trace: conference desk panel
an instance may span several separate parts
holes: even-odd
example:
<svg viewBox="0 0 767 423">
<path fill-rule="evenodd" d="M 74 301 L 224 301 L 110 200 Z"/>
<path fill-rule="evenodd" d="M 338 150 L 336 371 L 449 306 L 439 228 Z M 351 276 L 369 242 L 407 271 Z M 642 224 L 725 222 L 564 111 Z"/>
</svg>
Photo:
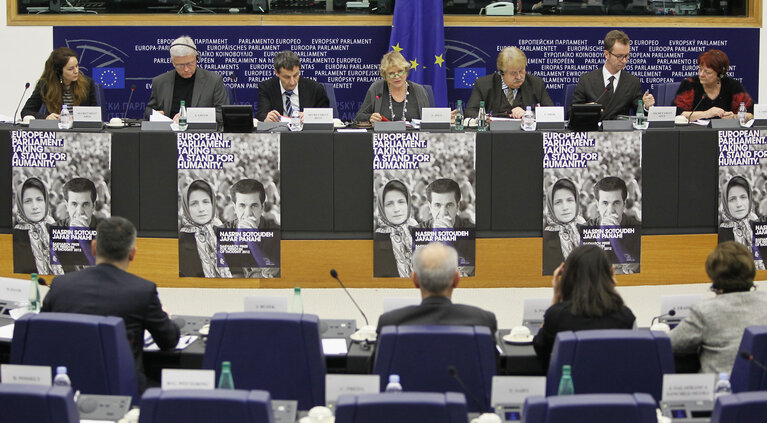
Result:
<svg viewBox="0 0 767 423">
<path fill-rule="evenodd" d="M 680 234 L 685 230 L 701 232 L 700 228 L 711 228 L 715 233 L 718 221 L 718 131 L 695 127 L 679 131 L 679 171 L 678 175 L 679 187 L 678 201 L 679 205 L 678 211 L 679 221 L 677 226 Z"/>
</svg>

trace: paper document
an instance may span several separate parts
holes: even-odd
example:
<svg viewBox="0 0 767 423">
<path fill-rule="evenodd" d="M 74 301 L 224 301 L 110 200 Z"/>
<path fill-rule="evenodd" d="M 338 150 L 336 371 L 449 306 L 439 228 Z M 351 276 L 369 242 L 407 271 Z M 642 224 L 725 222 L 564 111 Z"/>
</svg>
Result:
<svg viewBox="0 0 767 423">
<path fill-rule="evenodd" d="M 156 110 L 152 109 L 152 113 L 150 116 L 150 122 L 171 122 L 173 119 L 169 117 L 162 114 Z"/>
</svg>

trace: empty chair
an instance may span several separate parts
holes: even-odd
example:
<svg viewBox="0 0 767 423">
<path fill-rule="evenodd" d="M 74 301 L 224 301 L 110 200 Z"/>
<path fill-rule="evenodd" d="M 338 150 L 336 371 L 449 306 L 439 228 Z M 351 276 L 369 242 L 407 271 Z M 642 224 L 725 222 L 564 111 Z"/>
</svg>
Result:
<svg viewBox="0 0 767 423">
<path fill-rule="evenodd" d="M 203 362 L 203 369 L 216 369 L 216 381 L 220 375 L 222 361 L 230 361 L 235 387 L 242 389 L 261 389 L 270 392 L 272 398 L 282 400 L 298 400 L 298 409 L 305 410 L 325 403 L 325 385 L 326 367 L 319 334 L 318 317 L 314 315 L 277 312 L 239 312 L 235 313 L 217 313 L 212 317 Z"/>
<path fill-rule="evenodd" d="M 387 423 L 391 422 L 406 423 L 465 423 L 467 419 L 467 408 L 465 396 L 461 393 L 452 392 L 444 393 L 416 392 L 405 392 L 396 394 L 386 393 L 378 394 L 344 395 L 340 396 L 336 404 L 335 423 Z"/>
<path fill-rule="evenodd" d="M 762 391 L 760 392 L 747 392 L 730 395 L 725 395 L 717 398 L 712 415 L 711 423 L 763 423 L 767 414 L 767 392 Z"/>
<path fill-rule="evenodd" d="M 665 333 L 646 330 L 631 330 L 611 329 L 607 330 L 568 331 L 557 334 L 547 375 L 547 395 L 556 395 L 563 365 L 571 365 L 575 392 L 579 394 L 594 393 L 630 393 L 641 392 L 651 394 L 657 402 L 661 400 L 663 374 L 674 373 L 674 362 L 669 338 Z"/>
<path fill-rule="evenodd" d="M 754 360 L 763 364 L 767 362 L 767 326 L 752 326 L 746 328 L 743 335 L 733 367 L 730 378 L 733 392 L 737 393 L 739 392 L 767 390 L 767 373 L 756 364 L 740 355 L 746 353 L 753 356 Z"/>
<path fill-rule="evenodd" d="M 333 118 L 339 118 L 338 108 L 337 101 L 335 93 L 335 89 L 332 83 L 322 83 L 329 101 L 329 105 L 333 110 Z"/>
<path fill-rule="evenodd" d="M 424 84 L 423 86 L 426 91 L 429 104 L 421 106 L 422 107 L 436 107 L 434 93 L 432 85 Z"/>
<path fill-rule="evenodd" d="M 539 396 L 528 397 L 525 402 L 523 412 L 524 422 L 529 423 L 587 423 L 600 422 L 657 423 L 656 408 L 656 402 L 650 395 L 643 393 L 634 394 L 587 394 L 545 397 Z"/>
<path fill-rule="evenodd" d="M 387 326 L 382 329 L 379 337 L 374 366 L 374 373 L 380 375 L 381 390 L 385 389 L 390 374 L 399 374 L 404 391 L 441 392 L 463 392 L 461 386 L 448 371 L 452 365 L 468 387 L 469 392 L 477 396 L 483 410 L 480 410 L 473 400 L 469 402 L 469 411 L 490 411 L 490 401 L 492 376 L 496 374 L 495 343 L 489 328 L 482 326 Z"/>
<path fill-rule="evenodd" d="M 76 406 L 72 389 L 65 387 L 37 386 L 32 385 L 0 384 L 0 415 L 5 422 L 12 422 L 21 423 L 25 422 L 48 423 L 79 423 L 79 416 Z"/>
<path fill-rule="evenodd" d="M 655 98 L 657 106 L 672 106 L 677 91 L 679 87 L 681 82 L 673 82 L 669 83 L 655 84 L 654 92 L 653 94 Z"/>
<path fill-rule="evenodd" d="M 70 313 L 42 313 L 40 314 L 26 314 L 16 321 L 11 348 L 10 362 L 14 364 L 60 366 L 66 366 L 74 389 L 86 394 L 124 395 L 133 397 L 134 403 L 138 398 L 138 391 L 134 359 L 129 345 L 123 320 L 117 317 L 74 314 Z"/>
<path fill-rule="evenodd" d="M 567 114 L 566 118 L 570 119 L 569 116 L 574 94 L 577 84 L 569 84 L 565 86 L 565 94 L 564 101 L 562 105 Z"/>
<path fill-rule="evenodd" d="M 156 388 L 150 388 L 144 394 L 141 399 L 140 423 L 161 423 L 170 422 L 203 423 L 233 422 L 244 423 L 270 423 L 274 421 L 271 406 L 271 399 L 268 392 L 257 390 L 250 391 L 244 390 L 163 390 Z"/>
</svg>

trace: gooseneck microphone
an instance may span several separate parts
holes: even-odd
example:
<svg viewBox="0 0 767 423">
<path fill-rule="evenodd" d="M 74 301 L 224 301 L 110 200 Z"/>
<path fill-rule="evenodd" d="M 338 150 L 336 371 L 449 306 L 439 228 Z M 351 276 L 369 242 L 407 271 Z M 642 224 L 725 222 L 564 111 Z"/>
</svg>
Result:
<svg viewBox="0 0 767 423">
<path fill-rule="evenodd" d="M 663 317 L 670 316 L 672 317 L 675 316 L 676 312 L 674 309 L 672 309 L 668 311 L 668 312 L 654 317 L 651 322 L 651 326 L 654 325 L 656 320 L 658 320 Z"/>
<path fill-rule="evenodd" d="M 599 100 L 609 91 L 610 87 L 610 85 L 609 85 L 607 86 L 606 86 L 603 92 L 595 99 L 593 103 L 595 103 L 599 104 Z"/>
<path fill-rule="evenodd" d="M 706 94 L 704 93 L 700 100 L 697 103 L 694 107 L 687 119 L 688 120 L 688 124 L 693 122 L 693 120 L 691 118 L 694 112 L 697 111 L 698 106 L 700 105 L 704 98 L 705 98 Z"/>
<path fill-rule="evenodd" d="M 477 409 L 481 412 L 485 410 L 481 403 L 477 398 L 468 388 L 460 377 L 456 367 L 450 364 L 447 368 L 449 375 L 455 379 L 458 383 L 466 395 L 469 396 L 472 401 L 477 405 Z"/>
<path fill-rule="evenodd" d="M 758 366 L 758 367 L 764 371 L 767 371 L 767 366 L 766 366 L 762 363 L 754 358 L 754 357 L 750 352 L 746 351 L 742 351 L 738 354 L 741 358 L 751 362 Z"/>
<path fill-rule="evenodd" d="M 128 111 L 130 107 L 130 103 L 136 87 L 134 83 L 130 88 L 130 93 L 126 107 L 123 117 L 123 119 L 126 119 Z"/>
<path fill-rule="evenodd" d="M 330 269 L 330 276 L 337 280 L 340 285 L 346 293 L 358 310 L 363 317 L 365 321 L 366 326 L 370 326 L 368 320 L 365 314 L 361 308 L 354 299 L 350 293 L 344 285 L 338 276 L 338 272 L 334 269 Z"/>
<path fill-rule="evenodd" d="M 30 82 L 25 82 L 25 87 L 19 102 L 17 106 L 17 108 L 14 113 L 13 124 L 14 125 L 16 124 L 17 120 L 16 116 L 17 116 L 20 107 L 26 92 L 30 86 Z"/>
</svg>

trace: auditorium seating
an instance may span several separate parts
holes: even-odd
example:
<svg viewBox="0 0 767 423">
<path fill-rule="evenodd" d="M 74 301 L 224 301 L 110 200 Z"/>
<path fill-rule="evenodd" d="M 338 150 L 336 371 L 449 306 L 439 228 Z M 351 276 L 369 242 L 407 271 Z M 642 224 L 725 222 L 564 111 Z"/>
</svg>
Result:
<svg viewBox="0 0 767 423">
<path fill-rule="evenodd" d="M 655 98 L 656 105 L 661 106 L 672 106 L 677 91 L 680 85 L 680 82 L 674 82 L 670 83 L 666 83 L 656 84 L 653 90 L 653 94 Z"/>
<path fill-rule="evenodd" d="M 332 83 L 322 83 L 329 101 L 329 105 L 333 110 L 333 117 L 337 118 L 339 117 L 337 101 L 335 93 L 335 89 Z"/>
<path fill-rule="evenodd" d="M 548 397 L 538 396 L 528 397 L 524 405 L 523 414 L 525 423 L 582 423 L 607 422 L 657 423 L 655 400 L 649 394 L 641 393 L 633 394 L 584 394 L 564 396 L 552 396 Z"/>
<path fill-rule="evenodd" d="M 221 362 L 230 360 L 235 387 L 241 389 L 261 389 L 270 392 L 272 398 L 283 400 L 297 400 L 299 410 L 306 410 L 318 405 L 324 405 L 326 367 L 319 334 L 319 320 L 316 315 L 276 312 L 238 312 L 234 313 L 216 313 L 211 320 L 202 368 L 216 370 L 216 379 L 220 376 Z"/>
<path fill-rule="evenodd" d="M 433 88 L 431 85 L 425 84 L 423 86 L 425 89 L 427 93 L 427 97 L 429 102 L 429 106 L 421 106 L 424 107 L 435 107 L 435 99 L 434 95 Z"/>
<path fill-rule="evenodd" d="M 730 378 L 733 392 L 737 393 L 740 392 L 764 390 L 767 389 L 767 373 L 757 365 L 739 355 L 743 352 L 747 352 L 754 357 L 754 360 L 760 363 L 767 363 L 767 326 L 752 326 L 745 329 L 733 367 Z"/>
<path fill-rule="evenodd" d="M 0 418 L 5 422 L 22 423 L 26 422 L 47 423 L 79 423 L 79 416 L 76 406 L 72 389 L 65 387 L 59 387 L 11 384 L 0 384 Z"/>
<path fill-rule="evenodd" d="M 150 388 L 144 394 L 141 399 L 140 423 L 161 423 L 170 422 L 203 423 L 233 422 L 244 423 L 270 423 L 274 421 L 271 406 L 271 399 L 268 392 L 257 390 L 163 390 L 156 388 Z"/>
<path fill-rule="evenodd" d="M 717 398 L 712 415 L 711 423 L 763 423 L 767 417 L 767 392 L 762 391 L 758 392 L 747 392 L 730 395 L 725 395 Z"/>
<path fill-rule="evenodd" d="M 563 365 L 571 365 L 573 382 L 576 394 L 597 393 L 627 393 L 642 392 L 651 394 L 658 402 L 661 398 L 663 374 L 674 373 L 674 361 L 669 338 L 665 333 L 646 330 L 626 330 L 612 329 L 608 330 L 566 331 L 557 334 L 547 374 L 547 395 L 556 395 Z"/>
<path fill-rule="evenodd" d="M 335 423 L 387 423 L 391 422 L 404 423 L 465 423 L 467 419 L 467 406 L 464 394 L 454 392 L 442 393 L 418 392 L 404 392 L 395 394 L 387 393 L 378 394 L 344 395 L 340 396 L 336 405 Z"/>
<path fill-rule="evenodd" d="M 445 392 L 463 392 L 462 388 L 448 370 L 449 366 L 454 366 L 458 374 L 463 380 L 472 394 L 476 395 L 482 406 L 482 410 L 472 401 L 468 404 L 470 411 L 486 411 L 490 409 L 490 400 L 492 376 L 496 374 L 495 343 L 489 328 L 482 326 L 388 326 L 381 329 L 374 365 L 374 373 L 380 375 L 381 391 L 385 389 L 390 374 L 399 374 L 404 391 Z"/>
<path fill-rule="evenodd" d="M 569 115 L 571 106 L 573 99 L 574 94 L 577 84 L 569 84 L 565 86 L 565 93 L 563 106 L 567 114 L 566 118 L 569 119 Z"/>
</svg>

